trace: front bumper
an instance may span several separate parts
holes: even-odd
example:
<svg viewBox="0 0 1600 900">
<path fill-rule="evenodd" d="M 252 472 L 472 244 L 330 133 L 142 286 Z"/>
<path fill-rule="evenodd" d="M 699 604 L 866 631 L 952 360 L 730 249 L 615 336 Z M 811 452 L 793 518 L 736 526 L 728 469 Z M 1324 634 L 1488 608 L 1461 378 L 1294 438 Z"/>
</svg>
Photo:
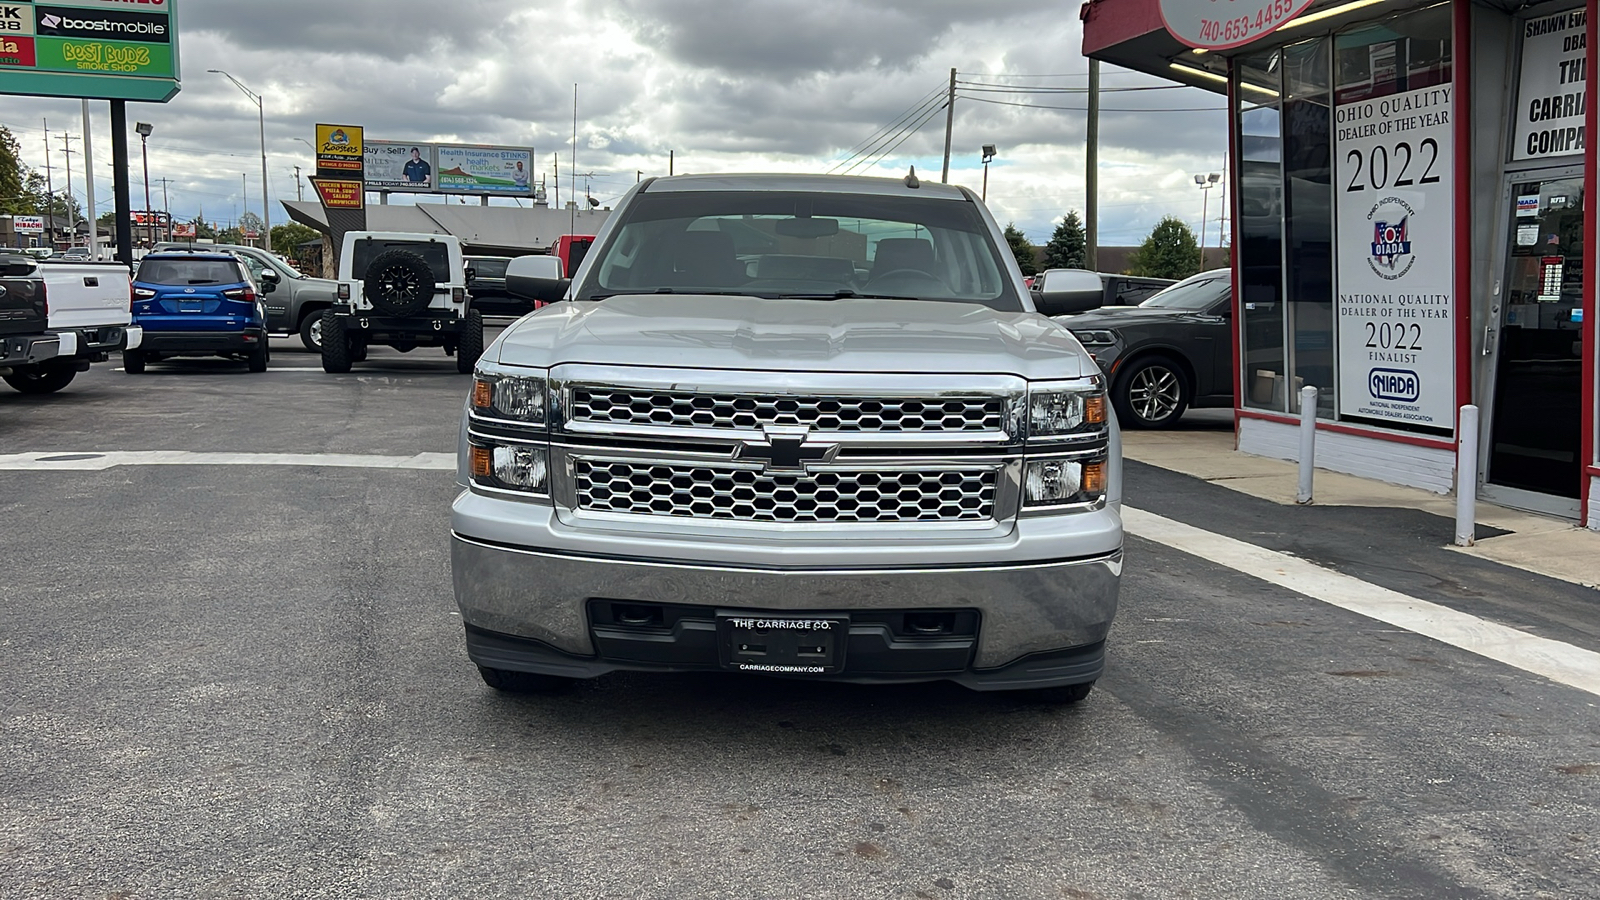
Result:
<svg viewBox="0 0 1600 900">
<path fill-rule="evenodd" d="M 949 546 L 908 547 L 904 544 L 800 546 L 778 535 L 768 542 L 766 563 L 752 561 L 748 541 L 722 546 L 704 540 L 612 543 L 589 538 L 561 525 L 550 508 L 462 494 L 455 505 L 451 560 L 455 594 L 469 634 L 469 653 L 481 666 L 589 677 L 617 669 L 674 670 L 719 668 L 718 657 L 703 644 L 707 617 L 721 610 L 843 613 L 852 617 L 850 652 L 838 680 L 897 681 L 947 679 L 977 687 L 1038 687 L 1094 680 L 1100 673 L 1102 646 L 1116 611 L 1122 561 L 1119 518 L 1114 510 L 1028 520 L 1036 535 Z M 979 623 L 962 647 L 946 646 L 938 653 L 871 626 L 870 621 L 894 610 L 971 610 Z M 707 612 L 687 616 L 700 624 L 672 637 L 642 636 L 631 646 L 625 637 L 596 627 L 592 604 L 611 602 L 691 607 Z M 1046 529 L 1075 518 L 1085 534 L 1052 534 Z M 521 519 L 520 539 L 507 540 L 506 515 Z"/>
<path fill-rule="evenodd" d="M 16 366 L 40 363 L 57 357 L 60 352 L 61 342 L 58 335 L 47 335 L 0 336 L 0 366 Z"/>
</svg>

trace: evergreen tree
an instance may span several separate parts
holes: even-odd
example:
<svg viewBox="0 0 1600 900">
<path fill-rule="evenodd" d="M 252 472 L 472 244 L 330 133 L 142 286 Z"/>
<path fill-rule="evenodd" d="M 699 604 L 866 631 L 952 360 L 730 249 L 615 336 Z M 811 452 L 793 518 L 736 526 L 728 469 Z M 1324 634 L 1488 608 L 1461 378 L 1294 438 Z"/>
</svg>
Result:
<svg viewBox="0 0 1600 900">
<path fill-rule="evenodd" d="M 1045 248 L 1045 268 L 1085 268 L 1087 264 L 1086 237 L 1084 225 L 1077 211 L 1071 209 L 1057 226 Z"/>
<path fill-rule="evenodd" d="M 1009 223 L 1005 228 L 1005 237 L 1024 275 L 1035 275 L 1038 270 L 1036 263 L 1035 248 L 1022 232 L 1015 227 L 1014 223 Z"/>
<path fill-rule="evenodd" d="M 27 191 L 29 170 L 21 161 L 19 144 L 10 131 L 0 125 L 0 214 L 15 215 L 29 215 L 38 213 L 36 201 Z"/>
<path fill-rule="evenodd" d="M 1201 256 L 1196 237 L 1188 225 L 1178 218 L 1169 215 L 1163 218 L 1131 256 L 1128 274 L 1169 279 L 1182 279 L 1200 272 Z"/>
</svg>

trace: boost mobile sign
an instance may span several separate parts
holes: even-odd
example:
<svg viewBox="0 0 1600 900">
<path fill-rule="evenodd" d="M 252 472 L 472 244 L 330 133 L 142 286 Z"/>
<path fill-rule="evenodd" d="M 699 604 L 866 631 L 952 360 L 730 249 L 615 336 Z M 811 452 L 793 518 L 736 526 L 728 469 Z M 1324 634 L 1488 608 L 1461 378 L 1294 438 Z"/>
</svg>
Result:
<svg viewBox="0 0 1600 900">
<path fill-rule="evenodd" d="M 1337 222 L 1335 247 L 1338 332 L 1338 409 L 1341 416 L 1379 420 L 1403 426 L 1453 429 L 1455 409 L 1454 378 L 1454 183 L 1451 111 L 1453 87 L 1442 85 L 1337 106 L 1334 168 Z"/>
</svg>

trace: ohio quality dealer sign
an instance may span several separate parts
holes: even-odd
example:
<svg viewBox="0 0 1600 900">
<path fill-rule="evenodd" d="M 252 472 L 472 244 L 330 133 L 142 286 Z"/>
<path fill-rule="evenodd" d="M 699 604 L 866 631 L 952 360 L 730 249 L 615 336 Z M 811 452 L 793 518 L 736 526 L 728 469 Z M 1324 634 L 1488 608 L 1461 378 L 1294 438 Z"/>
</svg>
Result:
<svg viewBox="0 0 1600 900">
<path fill-rule="evenodd" d="M 1338 105 L 1335 111 L 1336 268 L 1338 355 L 1337 404 L 1341 417 L 1356 417 L 1407 427 L 1451 430 L 1454 426 L 1454 181 L 1451 115 L 1453 87 L 1442 85 Z"/>
</svg>

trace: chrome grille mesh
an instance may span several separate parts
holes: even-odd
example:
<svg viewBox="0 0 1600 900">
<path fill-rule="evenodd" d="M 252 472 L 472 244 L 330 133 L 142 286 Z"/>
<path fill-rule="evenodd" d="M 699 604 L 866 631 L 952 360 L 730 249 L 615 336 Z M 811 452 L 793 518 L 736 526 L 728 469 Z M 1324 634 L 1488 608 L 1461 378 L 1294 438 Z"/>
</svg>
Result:
<svg viewBox="0 0 1600 900">
<path fill-rule="evenodd" d="M 977 433 L 1002 431 L 1004 424 L 1004 402 L 998 397 L 965 397 L 928 399 L 797 396 L 730 393 L 701 393 L 574 385 L 571 390 L 567 421 L 688 428 L 758 431 L 765 426 L 808 426 L 822 432 L 863 433 Z"/>
<path fill-rule="evenodd" d="M 800 474 L 780 474 L 711 465 L 572 459 L 578 509 L 656 516 L 759 522 L 832 523 L 867 522 L 948 522 L 993 520 L 998 476 L 996 469 L 898 471 L 830 470 Z"/>
</svg>

